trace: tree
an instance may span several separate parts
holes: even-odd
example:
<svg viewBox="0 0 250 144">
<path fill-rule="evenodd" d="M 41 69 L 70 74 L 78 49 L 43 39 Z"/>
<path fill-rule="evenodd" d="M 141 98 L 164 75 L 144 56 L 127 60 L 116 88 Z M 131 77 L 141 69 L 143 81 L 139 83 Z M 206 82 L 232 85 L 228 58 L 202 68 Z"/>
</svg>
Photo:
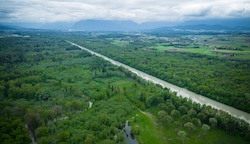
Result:
<svg viewBox="0 0 250 144">
<path fill-rule="evenodd" d="M 216 127 L 217 125 L 217 119 L 215 118 L 209 118 L 209 122 L 212 127 Z"/>
<path fill-rule="evenodd" d="M 100 124 L 98 122 L 100 121 L 96 120 L 93 120 L 95 121 L 92 121 L 90 125 L 90 129 L 94 131 L 98 131 L 100 127 Z"/>
<path fill-rule="evenodd" d="M 100 120 L 102 124 L 107 125 L 108 125 L 109 121 L 109 117 L 108 114 L 104 113 L 102 115 L 101 113 L 99 120 Z"/>
<path fill-rule="evenodd" d="M 195 130 L 195 126 L 192 122 L 188 122 L 184 124 L 184 127 L 191 131 Z"/>
<path fill-rule="evenodd" d="M 0 139 L 1 143 L 7 143 L 5 144 L 14 143 L 30 143 L 30 138 L 28 132 L 28 131 L 24 126 L 22 122 L 18 119 L 12 118 L 13 119 L 8 119 L 8 118 L 4 116 L 5 117 L 0 117 Z"/>
<path fill-rule="evenodd" d="M 150 107 L 156 104 L 156 96 L 149 96 L 148 98 L 147 96 L 146 102 L 146 106 L 149 107 Z"/>
<path fill-rule="evenodd" d="M 62 106 L 57 105 L 54 107 L 54 111 L 56 118 L 59 116 L 61 116 L 62 112 Z"/>
<path fill-rule="evenodd" d="M 176 110 L 172 110 L 171 112 L 171 116 L 175 119 L 179 118 L 180 116 L 180 112 Z"/>
<path fill-rule="evenodd" d="M 190 122 L 191 120 L 190 116 L 186 114 L 181 117 L 181 118 L 183 122 Z"/>
<path fill-rule="evenodd" d="M 117 136 L 116 142 L 119 143 L 119 142 L 123 142 L 125 139 L 124 134 L 122 133 L 118 133 Z M 114 139 L 115 141 L 115 136 Z"/>
<path fill-rule="evenodd" d="M 105 140 L 100 143 L 102 144 L 115 144 L 115 141 L 109 139 L 105 139 Z"/>
<path fill-rule="evenodd" d="M 55 115 L 53 110 L 44 110 L 42 111 L 42 115 L 44 122 L 46 122 L 50 121 L 54 119 Z"/>
<path fill-rule="evenodd" d="M 200 119 L 196 118 L 192 118 L 192 120 L 191 120 L 194 125 L 200 127 L 201 127 L 201 123 Z"/>
<path fill-rule="evenodd" d="M 35 129 L 39 127 L 41 124 L 42 123 L 40 115 L 36 112 L 28 112 L 25 116 L 25 120 L 27 123 L 29 127 L 32 131 L 34 134 Z"/>
<path fill-rule="evenodd" d="M 41 137 L 40 139 L 36 140 L 38 144 L 50 143 L 48 137 Z"/>
<path fill-rule="evenodd" d="M 187 133 L 186 132 L 182 130 L 183 131 L 179 131 L 177 134 L 180 138 L 182 141 L 183 144 L 185 139 L 186 139 Z"/>
<path fill-rule="evenodd" d="M 172 121 L 172 117 L 168 115 L 167 114 L 164 110 L 160 110 L 158 113 L 158 117 L 163 121 L 167 123 L 171 122 Z"/>
<path fill-rule="evenodd" d="M 186 108 L 188 107 L 186 107 L 182 105 L 182 107 L 181 105 L 178 109 L 181 114 L 186 114 L 188 109 Z"/>
<path fill-rule="evenodd" d="M 162 110 L 161 109 L 158 113 L 158 117 L 161 119 L 162 119 L 167 115 L 166 111 Z"/>
<path fill-rule="evenodd" d="M 166 107 L 165 103 L 160 103 L 159 102 L 158 107 L 159 110 L 163 110 L 167 111 L 167 105 Z"/>
<path fill-rule="evenodd" d="M 195 117 L 197 113 L 194 109 L 190 109 L 188 112 L 188 115 L 191 117 Z"/>
<path fill-rule="evenodd" d="M 135 135 L 139 135 L 140 133 L 140 129 L 138 125 L 134 126 L 132 126 L 131 129 L 131 133 Z"/>
<path fill-rule="evenodd" d="M 210 129 L 210 126 L 206 124 L 203 124 L 202 127 L 202 129 L 204 133 L 205 136 Z"/>
<path fill-rule="evenodd" d="M 35 134 L 36 138 L 47 136 L 49 132 L 49 129 L 47 127 L 41 126 L 43 127 L 39 127 L 35 130 Z"/>
<path fill-rule="evenodd" d="M 94 144 L 95 142 L 95 136 L 92 134 L 88 134 L 84 141 L 85 144 Z"/>
<path fill-rule="evenodd" d="M 169 123 L 173 120 L 171 116 L 167 115 L 163 117 L 163 121 L 167 123 Z"/>
<path fill-rule="evenodd" d="M 70 133 L 67 131 L 63 131 L 61 132 L 60 132 L 58 137 L 60 142 L 67 142 L 67 141 L 70 137 Z"/>
<path fill-rule="evenodd" d="M 197 114 L 197 117 L 202 121 L 200 122 L 204 122 L 206 120 L 206 116 L 205 113 L 201 112 Z"/>
<path fill-rule="evenodd" d="M 20 118 L 24 116 L 25 114 L 25 108 L 21 105 L 17 105 L 13 107 L 12 106 L 11 113 L 9 114 L 13 114 L 15 116 Z"/>
<path fill-rule="evenodd" d="M 176 108 L 175 107 L 172 103 L 173 102 L 169 103 L 171 102 L 167 103 L 166 104 L 168 114 L 169 113 Z"/>
<path fill-rule="evenodd" d="M 176 128 L 178 129 L 182 128 L 182 123 L 178 121 L 175 121 L 174 123 Z"/>
<path fill-rule="evenodd" d="M 157 103 L 161 103 L 164 102 L 164 98 L 159 96 L 156 98 L 157 102 Z"/>
</svg>

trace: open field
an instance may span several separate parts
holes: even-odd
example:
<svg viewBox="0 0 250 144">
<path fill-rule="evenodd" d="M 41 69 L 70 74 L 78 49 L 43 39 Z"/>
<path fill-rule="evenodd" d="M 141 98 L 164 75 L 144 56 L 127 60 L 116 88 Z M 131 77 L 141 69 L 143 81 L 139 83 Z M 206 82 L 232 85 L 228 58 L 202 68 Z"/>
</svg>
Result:
<svg viewBox="0 0 250 144">
<path fill-rule="evenodd" d="M 250 59 L 250 40 L 249 36 L 243 35 L 218 35 L 214 36 L 204 35 L 192 35 L 183 38 L 182 36 L 178 37 L 173 41 L 172 40 L 170 44 L 163 43 L 163 44 L 160 43 L 156 46 L 154 48 L 161 51 L 179 52 L 183 52 L 196 53 L 208 55 L 213 56 L 226 57 Z M 183 39 L 183 44 L 182 42 Z"/>
<path fill-rule="evenodd" d="M 184 52 L 202 54 L 211 56 L 224 57 L 243 59 L 250 59 L 250 38 L 248 34 L 219 34 L 215 35 L 183 35 L 185 36 L 177 35 L 178 36 L 155 37 L 147 36 L 143 35 L 139 37 L 135 38 L 127 38 L 127 37 L 123 39 L 122 38 L 116 39 L 108 39 L 112 41 L 111 44 L 119 46 L 125 46 L 132 43 L 136 41 L 136 42 L 140 41 L 146 43 L 151 46 L 145 46 L 144 48 L 146 49 L 163 51 L 176 52 Z"/>
</svg>

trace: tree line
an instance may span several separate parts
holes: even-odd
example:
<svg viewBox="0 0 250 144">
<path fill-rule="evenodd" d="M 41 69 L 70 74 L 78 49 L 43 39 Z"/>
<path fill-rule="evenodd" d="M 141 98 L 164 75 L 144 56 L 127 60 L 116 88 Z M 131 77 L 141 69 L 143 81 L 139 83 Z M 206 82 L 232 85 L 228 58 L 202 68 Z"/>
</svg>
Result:
<svg viewBox="0 0 250 144">
<path fill-rule="evenodd" d="M 84 51 L 73 48 L 67 43 L 61 40 L 61 35 L 57 37 L 55 33 L 42 33 L 40 36 L 30 32 L 31 37 L 27 39 L 19 38 L 14 40 L 10 38 L 0 39 L 1 56 L 6 55 L 10 57 L 0 61 L 1 65 L 0 96 L 1 135 L 0 135 L 2 143 L 16 143 L 14 142 L 26 143 L 30 142 L 29 131 L 33 135 L 36 143 L 125 143 L 125 138 L 122 130 L 127 119 L 129 119 L 137 109 L 146 110 L 157 109 L 157 112 L 153 113 L 163 123 L 165 130 L 171 125 L 175 125 L 177 136 L 185 138 L 185 131 L 188 135 L 197 129 L 204 129 L 208 138 L 209 136 L 209 127 L 215 127 L 226 131 L 233 135 L 238 135 L 249 140 L 249 125 L 243 121 L 233 117 L 222 111 L 218 111 L 210 107 L 198 105 L 187 99 L 178 98 L 175 93 L 171 93 L 168 89 L 163 89 L 148 82 L 138 77 L 134 74 L 123 68 L 115 66 L 107 62 Z M 18 53 L 21 48 L 23 60 L 19 59 Z M 64 37 L 69 38 L 73 36 L 62 33 Z M 89 102 L 93 103 L 93 107 L 89 107 Z M 4 45 L 9 41 L 10 45 Z M 43 56 L 38 58 L 37 54 Z"/>
</svg>

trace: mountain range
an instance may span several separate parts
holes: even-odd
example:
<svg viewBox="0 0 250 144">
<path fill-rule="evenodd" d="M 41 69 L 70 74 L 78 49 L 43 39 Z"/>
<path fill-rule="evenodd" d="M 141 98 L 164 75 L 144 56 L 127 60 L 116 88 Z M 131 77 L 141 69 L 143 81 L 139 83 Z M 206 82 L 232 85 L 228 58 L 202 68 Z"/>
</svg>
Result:
<svg viewBox="0 0 250 144">
<path fill-rule="evenodd" d="M 8 23 L 0 24 L 0 30 L 6 30 L 26 28 L 27 29 L 39 29 L 56 30 L 60 30 L 83 31 L 145 31 L 143 30 L 161 31 L 173 29 L 184 30 L 231 30 L 229 31 L 238 30 L 250 30 L 250 18 L 242 18 L 240 19 L 220 19 L 200 20 L 196 20 L 181 22 L 169 22 L 165 21 L 157 22 L 152 22 L 138 23 L 128 20 L 82 20 L 75 22 L 66 22 L 44 23 Z"/>
</svg>

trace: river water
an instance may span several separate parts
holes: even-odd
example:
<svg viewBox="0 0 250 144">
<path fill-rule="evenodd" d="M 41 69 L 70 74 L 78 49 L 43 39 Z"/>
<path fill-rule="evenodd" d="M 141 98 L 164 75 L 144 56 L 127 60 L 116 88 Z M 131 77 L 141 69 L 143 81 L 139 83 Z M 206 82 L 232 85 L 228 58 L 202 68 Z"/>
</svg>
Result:
<svg viewBox="0 0 250 144">
<path fill-rule="evenodd" d="M 136 139 L 132 137 L 131 132 L 131 126 L 129 126 L 128 121 L 127 119 L 124 129 L 124 136 L 127 144 L 138 144 L 137 140 Z"/>
<path fill-rule="evenodd" d="M 109 58 L 105 56 L 90 50 L 74 43 L 69 41 L 66 41 L 69 43 L 80 48 L 81 49 L 87 51 L 92 54 L 102 58 L 110 62 L 115 65 L 123 67 L 127 69 L 138 76 L 155 84 L 161 85 L 163 88 L 167 88 L 170 89 L 171 92 L 176 92 L 177 94 L 177 96 L 181 96 L 192 100 L 193 101 L 202 105 L 205 104 L 217 109 L 222 110 L 229 113 L 231 115 L 244 120 L 250 124 L 250 114 L 246 112 L 239 110 L 235 108 L 216 101 L 201 95 L 195 93 L 188 90 L 174 85 L 155 77 L 138 70 L 119 62 Z"/>
</svg>

